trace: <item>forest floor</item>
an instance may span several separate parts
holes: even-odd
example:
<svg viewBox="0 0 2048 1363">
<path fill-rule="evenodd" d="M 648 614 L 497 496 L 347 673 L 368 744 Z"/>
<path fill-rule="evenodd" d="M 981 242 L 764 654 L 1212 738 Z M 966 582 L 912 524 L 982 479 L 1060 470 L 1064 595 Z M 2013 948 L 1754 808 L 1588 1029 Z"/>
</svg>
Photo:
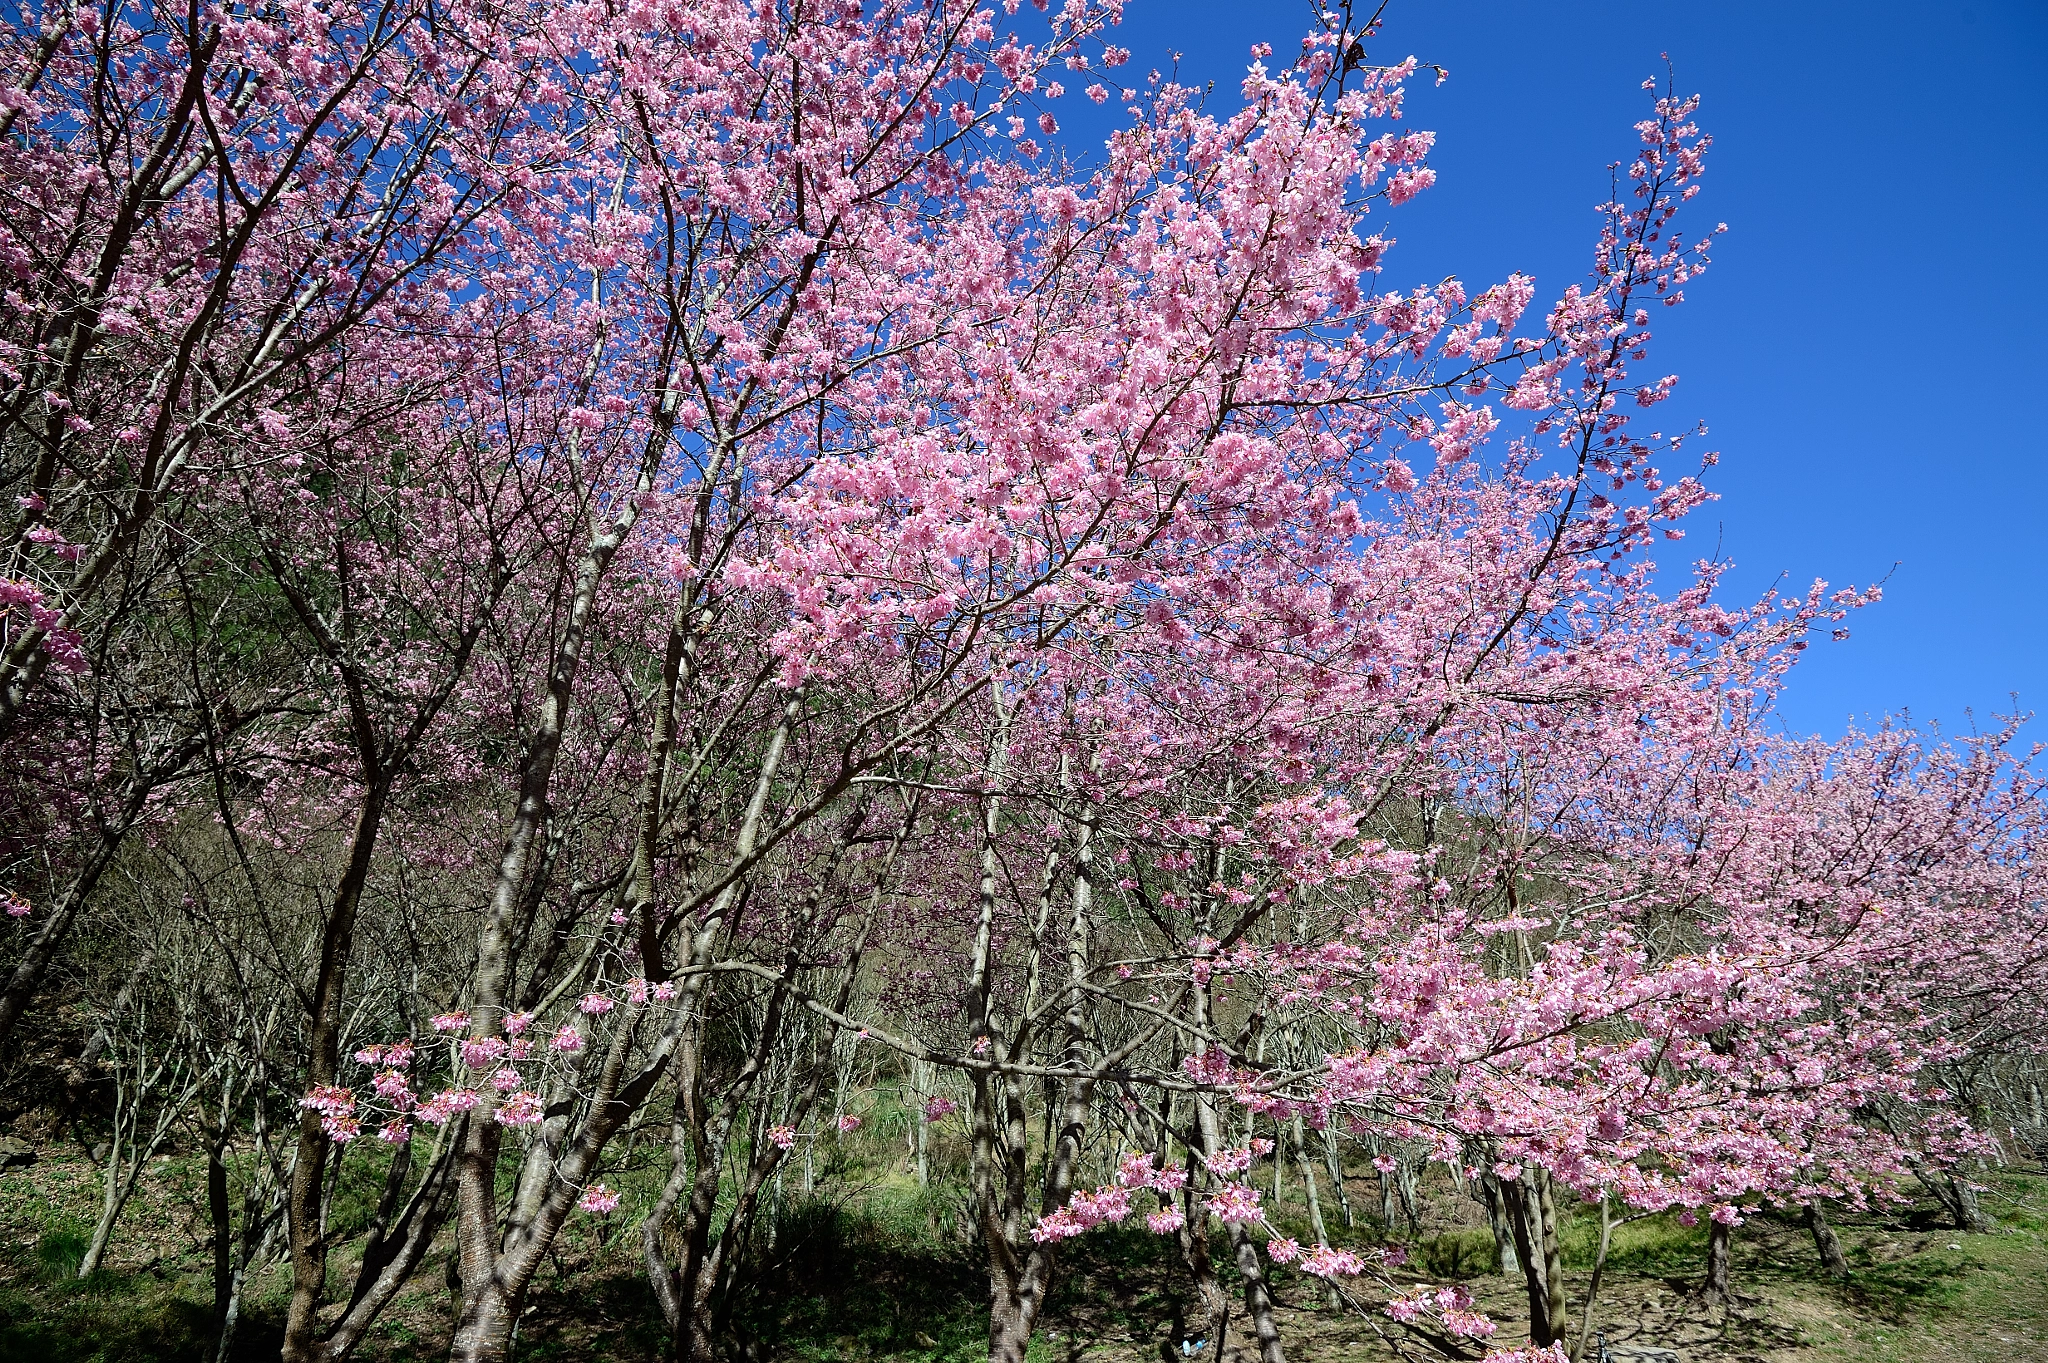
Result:
<svg viewBox="0 0 2048 1363">
<path fill-rule="evenodd" d="M 1853 1272 L 1841 1282 L 1819 1273 L 1812 1240 L 1798 1222 L 1760 1214 L 1736 1231 L 1732 1305 L 1707 1309 L 1697 1299 L 1705 1232 L 1659 1217 L 1623 1227 L 1611 1253 L 1594 1325 L 1615 1363 L 2021 1363 L 2048 1359 L 2048 1173 L 2001 1170 L 1986 1176 L 1996 1233 L 1968 1236 L 1942 1226 L 1934 1202 L 1836 1220 Z M 203 1166 L 174 1156 L 153 1169 L 122 1218 L 107 1265 L 88 1279 L 75 1277 L 99 1200 L 98 1171 L 83 1153 L 46 1148 L 35 1164 L 0 1173 L 0 1363 L 214 1363 Z M 738 1325 L 757 1358 L 789 1363 L 966 1363 L 982 1354 L 986 1278 L 949 1230 L 959 1207 L 883 1168 L 841 1202 L 798 1204 L 777 1226 L 777 1244 L 749 1281 Z M 1073 1244 L 1032 1354 L 1034 1363 L 1144 1363 L 1178 1357 L 1179 1305 L 1190 1296 L 1164 1241 L 1139 1232 L 1094 1233 Z M 576 1220 L 536 1283 L 518 1341 L 517 1363 L 652 1363 L 661 1355 L 656 1313 L 640 1273 L 634 1224 L 622 1218 Z M 1316 1280 L 1276 1271 L 1288 1357 L 1301 1363 L 1367 1363 L 1477 1357 L 1481 1351 L 1409 1332 L 1379 1313 L 1329 1307 Z M 1500 1276 L 1489 1233 L 1467 1219 L 1396 1236 L 1412 1251 L 1403 1280 L 1464 1283 L 1500 1327 L 1496 1344 L 1527 1335 L 1520 1281 Z M 356 1352 L 365 1363 L 422 1363 L 444 1357 L 451 1319 L 440 1250 Z M 231 1360 L 275 1359 L 289 1270 L 276 1265 L 254 1283 Z M 1575 1332 L 1590 1262 L 1592 1218 L 1583 1211 L 1565 1234 Z M 336 1199 L 336 1219 L 373 1193 L 377 1170 L 366 1165 Z M 1234 1318 L 1222 1363 L 1251 1363 L 1241 1320 Z M 332 1280 L 345 1295 L 351 1266 L 339 1262 Z M 1360 1204 L 1376 1185 L 1359 1178 L 1352 1195 Z M 1361 1223 L 1357 1243 L 1381 1240 Z"/>
</svg>

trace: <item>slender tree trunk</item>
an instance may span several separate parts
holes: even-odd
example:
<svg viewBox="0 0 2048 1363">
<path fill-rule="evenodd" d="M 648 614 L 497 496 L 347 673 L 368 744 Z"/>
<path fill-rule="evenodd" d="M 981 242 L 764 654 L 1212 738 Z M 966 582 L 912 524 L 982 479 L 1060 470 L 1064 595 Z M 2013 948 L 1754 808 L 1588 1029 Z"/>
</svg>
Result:
<svg viewBox="0 0 2048 1363">
<path fill-rule="evenodd" d="M 1559 1220 L 1554 1198 L 1553 1182 L 1547 1170 L 1538 1167 L 1536 1176 L 1542 1233 L 1542 1246 L 1550 1339 L 1564 1340 L 1568 1329 L 1565 1277 L 1562 1259 Z"/>
<path fill-rule="evenodd" d="M 1298 1113 L 1294 1119 L 1295 1151 L 1300 1165 L 1311 1228 L 1318 1244 L 1329 1244 L 1329 1236 L 1324 1219 L 1314 1166 L 1306 1146 L 1304 1124 Z M 1327 1283 L 1325 1293 L 1326 1303 L 1332 1310 L 1341 1309 L 1341 1296 L 1334 1283 Z"/>
<path fill-rule="evenodd" d="M 1549 1291 L 1545 1276 L 1540 1215 L 1532 1185 L 1534 1180 L 1525 1174 L 1522 1178 L 1500 1181 L 1499 1186 L 1512 1232 L 1525 1286 L 1531 1343 L 1545 1348 L 1555 1341 L 1548 1305 Z"/>
<path fill-rule="evenodd" d="M 1236 1264 L 1243 1278 L 1246 1308 L 1258 1346 L 1258 1355 L 1262 1363 L 1285 1363 L 1286 1356 L 1274 1312 L 1274 1300 L 1267 1282 L 1257 1246 L 1243 1224 L 1233 1224 L 1230 1229 Z"/>
<path fill-rule="evenodd" d="M 1496 1245 L 1500 1272 L 1503 1276 L 1514 1277 L 1520 1274 L 1520 1262 L 1517 1255 L 1515 1238 L 1506 1212 L 1501 1185 L 1497 1177 L 1489 1169 L 1483 1172 L 1480 1180 L 1482 1197 Z"/>
<path fill-rule="evenodd" d="M 681 1328 L 684 1306 L 680 1288 L 680 1274 L 668 1261 L 661 1244 L 668 1221 L 684 1191 L 691 1184 L 689 1133 L 679 1100 L 678 1109 L 671 1119 L 671 1171 L 655 1203 L 641 1223 L 642 1253 L 650 1284 L 667 1333 L 672 1341 Z"/>
<path fill-rule="evenodd" d="M 1274 1317 L 1273 1302 L 1256 1246 L 1242 1224 L 1231 1224 L 1228 1231 L 1235 1263 L 1243 1280 L 1245 1305 L 1262 1363 L 1285 1363 L 1285 1353 Z M 1197 1120 L 1204 1144 L 1208 1151 L 1220 1150 L 1226 1145 L 1221 1119 L 1213 1095 L 1203 1092 L 1196 1097 Z M 1198 1005 L 1203 1026 L 1208 1024 L 1208 1008 L 1205 1001 Z M 1215 1359 L 1223 1356 L 1220 1339 L 1212 1343 Z M 1207 994 L 1206 987 L 1194 991 L 1199 996 Z"/>
<path fill-rule="evenodd" d="M 216 1331 L 224 1330 L 227 1322 L 231 1301 L 235 1292 L 232 1223 L 228 1169 L 224 1159 L 224 1135 L 207 1144 L 207 1186 L 211 1231 L 214 1295 L 214 1324 Z"/>
<path fill-rule="evenodd" d="M 80 1279 L 89 1278 L 100 1266 L 111 1236 L 112 1229 L 128 1194 L 127 1180 L 122 1177 L 122 1138 L 117 1104 L 115 1125 L 108 1142 L 108 1161 L 103 1177 L 101 1208 L 91 1238 L 75 1275 Z M 132 1147 L 133 1136 L 131 1131 L 130 1142 Z"/>
<path fill-rule="evenodd" d="M 1206 1342 L 1205 1359 L 1222 1358 L 1227 1341 L 1230 1309 L 1229 1297 L 1216 1272 L 1210 1250 L 1208 1213 L 1200 1208 L 1199 1199 L 1190 1193 L 1183 1195 L 1184 1211 L 1188 1218 L 1180 1234 L 1183 1258 L 1189 1272 L 1201 1312 L 1201 1326 L 1195 1338 Z"/>
<path fill-rule="evenodd" d="M 37 992 L 44 977 L 80 911 L 114 857 L 126 828 L 119 832 L 103 831 L 99 844 L 49 910 L 0 994 L 0 1053 L 5 1051 L 13 1030 Z"/>
<path fill-rule="evenodd" d="M 1726 1304 L 1730 1295 L 1730 1267 L 1732 1227 L 1718 1219 L 1710 1221 L 1706 1268 L 1701 1294 L 1702 1300 L 1709 1304 Z"/>
<path fill-rule="evenodd" d="M 1571 1354 L 1572 1363 L 1582 1363 L 1592 1334 L 1594 1317 L 1611 1240 L 1613 1222 L 1607 1195 L 1603 1192 L 1600 1205 L 1601 1227 L 1596 1256 L 1590 1278 L 1578 1341 Z"/>
<path fill-rule="evenodd" d="M 1321 1133 L 1323 1145 L 1325 1165 L 1338 1200 L 1342 1220 L 1347 1230 L 1355 1226 L 1354 1214 L 1345 1180 L 1341 1154 L 1335 1130 L 1326 1125 Z"/>
<path fill-rule="evenodd" d="M 1394 1176 L 1404 1215 L 1413 1236 L 1420 1238 L 1421 1232 L 1419 1212 L 1419 1190 L 1417 1186 L 1416 1161 L 1397 1156 Z"/>
<path fill-rule="evenodd" d="M 383 1309 L 420 1267 L 446 1218 L 450 1207 L 452 1156 L 449 1148 L 438 1139 L 420 1182 L 400 1213 L 382 1223 L 375 1261 L 366 1256 L 348 1307 L 329 1332 L 324 1346 L 330 1359 L 345 1358 Z"/>
<path fill-rule="evenodd" d="M 413 1162 L 413 1147 L 410 1141 L 399 1144 L 388 1167 L 383 1188 L 366 1238 L 352 1302 L 359 1301 L 375 1278 L 390 1261 L 400 1246 L 392 1241 L 393 1223 L 402 1202 Z"/>
<path fill-rule="evenodd" d="M 1393 1168 L 1380 1168 L 1376 1161 L 1375 1166 L 1379 1196 L 1381 1220 L 1384 1233 L 1391 1237 L 1395 1224 L 1397 1195 L 1395 1187 Z M 1376 1160 L 1384 1155 L 1384 1150 L 1374 1150 Z"/>
<path fill-rule="evenodd" d="M 1848 1276 L 1849 1266 L 1841 1242 L 1826 1218 L 1818 1202 L 1807 1203 L 1805 1210 L 1806 1223 L 1812 1234 L 1822 1266 L 1829 1275 L 1838 1278 Z"/>
<path fill-rule="evenodd" d="M 322 1126 L 319 1112 L 307 1108 L 301 1111 L 297 1155 L 292 1167 L 286 1205 L 293 1278 L 281 1356 L 283 1363 L 318 1363 L 327 1354 L 318 1337 L 318 1311 L 326 1290 L 328 1246 L 324 1232 L 327 1172 L 333 1147 Z M 339 1076 L 343 992 L 357 912 L 368 881 L 387 790 L 381 781 L 373 781 L 365 794 L 350 844 L 348 860 L 324 925 L 310 1005 L 307 1082 L 313 1088 L 335 1085 Z"/>
<path fill-rule="evenodd" d="M 913 1094 L 912 1135 L 912 1155 L 915 1174 L 920 1188 L 929 1187 L 929 1138 L 930 1124 L 927 1107 L 930 1100 L 928 1093 L 921 1091 Z M 935 1077 L 937 1071 L 924 1061 L 914 1061 L 920 1077 L 929 1074 Z M 930 1080 L 918 1086 L 921 1089 L 929 1088 Z"/>
</svg>

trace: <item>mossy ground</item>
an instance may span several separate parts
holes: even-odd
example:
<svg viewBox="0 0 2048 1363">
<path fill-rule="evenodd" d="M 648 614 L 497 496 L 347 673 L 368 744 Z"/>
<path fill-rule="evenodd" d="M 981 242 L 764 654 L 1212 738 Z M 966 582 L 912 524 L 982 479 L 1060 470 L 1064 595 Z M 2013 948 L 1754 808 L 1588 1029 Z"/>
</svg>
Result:
<svg viewBox="0 0 2048 1363">
<path fill-rule="evenodd" d="M 1653 1344 L 1675 1350 L 1682 1360 L 1785 1363 L 2016 1363 L 2048 1356 L 2048 1175 L 2003 1169 L 1988 1176 L 1997 1233 L 1970 1237 L 1941 1226 L 1932 1204 L 1837 1220 L 1853 1269 L 1845 1282 L 1823 1276 L 1803 1225 L 1765 1215 L 1750 1219 L 1735 1238 L 1734 1304 L 1706 1309 L 1695 1298 L 1705 1232 L 1656 1217 L 1618 1231 L 1594 1324 L 1611 1346 Z M 753 1278 L 737 1324 L 758 1357 L 802 1363 L 836 1360 L 967 1363 L 982 1356 L 986 1275 L 960 1238 L 958 1197 L 923 1190 L 884 1157 L 835 1168 L 838 1201 L 792 1199 Z M 123 1218 L 106 1268 L 84 1281 L 75 1276 L 97 1204 L 97 1172 L 83 1154 L 51 1149 L 33 1166 L 0 1175 L 0 1363 L 212 1363 L 214 1338 L 201 1169 L 175 1155 L 152 1172 Z M 1093 1234 L 1074 1244 L 1033 1351 L 1034 1363 L 1151 1363 L 1172 1349 L 1188 1293 L 1167 1241 L 1129 1231 Z M 563 1238 L 537 1282 L 518 1338 L 519 1363 L 654 1363 L 662 1345 L 630 1221 L 580 1218 Z M 1445 1356 L 1378 1313 L 1330 1307 L 1316 1281 L 1277 1271 L 1290 1357 L 1306 1363 L 1360 1363 Z M 1471 1217 L 1409 1234 L 1412 1280 L 1463 1281 L 1499 1324 L 1501 1342 L 1525 1335 L 1520 1284 L 1498 1274 L 1490 1235 Z M 411 1363 L 444 1357 L 452 1317 L 439 1250 L 357 1353 L 367 1363 Z M 233 1360 L 275 1359 L 288 1273 L 277 1267 L 251 1285 Z M 335 1199 L 336 1225 L 367 1215 L 378 1181 L 376 1157 L 368 1152 Z M 1566 1227 L 1574 1326 L 1593 1247 L 1590 1216 Z M 1249 1361 L 1236 1321 L 1226 1363 Z M 345 1292 L 352 1264 L 334 1263 L 336 1289 Z M 658 1171 L 626 1169 L 629 1188 Z M 1378 1239 L 1361 1223 L 1358 1243 Z"/>
</svg>

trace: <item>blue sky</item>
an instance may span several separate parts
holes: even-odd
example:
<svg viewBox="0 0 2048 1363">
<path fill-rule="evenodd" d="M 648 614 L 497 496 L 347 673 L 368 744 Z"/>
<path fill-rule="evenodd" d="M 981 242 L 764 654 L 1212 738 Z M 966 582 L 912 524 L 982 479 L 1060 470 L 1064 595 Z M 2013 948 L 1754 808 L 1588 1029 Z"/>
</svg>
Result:
<svg viewBox="0 0 2048 1363">
<path fill-rule="evenodd" d="M 1392 0 L 1374 60 L 1413 55 L 1449 69 L 1449 83 L 1412 82 L 1408 122 L 1437 132 L 1437 186 L 1390 218 L 1397 239 L 1381 284 L 1403 288 L 1453 274 L 1478 285 L 1519 269 L 1537 276 L 1539 304 L 1586 271 L 1609 163 L 1627 154 L 1647 97 L 1638 87 L 1671 57 L 1679 90 L 1704 95 L 1698 119 L 1716 140 L 1693 228 L 1728 222 L 1711 269 L 1661 323 L 1649 367 L 1683 376 L 1659 423 L 1673 430 L 1704 419 L 1723 460 L 1710 479 L 1722 500 L 1695 516 L 1683 558 L 1720 548 L 1737 566 L 1730 595 L 1750 597 L 1777 580 L 1861 585 L 1889 574 L 1884 603 L 1854 617 L 1849 641 L 1817 643 L 1795 674 L 1783 716 L 1795 730 L 1838 735 L 1851 721 L 1906 709 L 1953 732 L 2019 705 L 2048 712 L 2048 461 L 2038 336 L 2048 311 L 2048 4 L 1978 0 L 1922 6 L 1887 3 L 1512 3 Z M 1300 0 L 1132 0 L 1119 38 L 1140 74 L 1178 54 L 1183 83 L 1217 82 L 1219 107 L 1231 107 L 1253 41 L 1295 51 L 1312 13 Z M 1059 112 L 1080 135 L 1073 98 Z"/>
</svg>

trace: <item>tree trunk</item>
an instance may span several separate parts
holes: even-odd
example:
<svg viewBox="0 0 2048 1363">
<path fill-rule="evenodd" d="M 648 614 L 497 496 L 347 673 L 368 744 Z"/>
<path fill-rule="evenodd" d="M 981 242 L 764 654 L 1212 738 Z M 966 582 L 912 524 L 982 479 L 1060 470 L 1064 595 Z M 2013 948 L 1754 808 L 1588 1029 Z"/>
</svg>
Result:
<svg viewBox="0 0 2048 1363">
<path fill-rule="evenodd" d="M 122 835 L 103 832 L 101 843 L 54 904 L 0 993 L 0 1052 L 4 1052 L 13 1029 L 38 990 L 44 976 L 80 910 L 114 856 Z"/>
<path fill-rule="evenodd" d="M 1395 1182 L 1405 1218 L 1409 1225 L 1412 1236 L 1419 1239 L 1421 1235 L 1419 1211 L 1419 1190 L 1417 1184 L 1417 1166 L 1415 1161 L 1401 1158 L 1396 1155 Z"/>
<path fill-rule="evenodd" d="M 1029 1343 L 1034 1331 L 1041 1304 L 1021 1275 L 992 1274 L 993 1289 L 990 1314 L 989 1363 L 1026 1363 Z"/>
<path fill-rule="evenodd" d="M 1594 1317 L 1611 1241 L 1613 1225 L 1607 1194 L 1603 1191 L 1600 1204 L 1601 1226 L 1595 1261 L 1591 1273 L 1578 1341 L 1571 1353 L 1571 1363 L 1582 1363 L 1592 1334 Z"/>
<path fill-rule="evenodd" d="M 1482 1198 L 1496 1245 L 1500 1274 L 1509 1277 L 1518 1276 L 1521 1271 L 1514 1234 L 1510 1226 L 1501 1186 L 1497 1176 L 1488 1169 L 1482 1173 L 1480 1181 Z"/>
<path fill-rule="evenodd" d="M 1337 1196 L 1343 1223 L 1347 1229 L 1355 1227 L 1354 1214 L 1345 1181 L 1341 1157 L 1335 1130 L 1326 1125 L 1322 1132 L 1325 1165 Z"/>
<path fill-rule="evenodd" d="M 325 1293 L 328 1246 L 325 1233 L 326 1178 L 332 1146 L 317 1111 L 302 1108 L 297 1155 L 292 1167 L 287 1200 L 288 1234 L 294 1277 L 281 1356 L 283 1363 L 318 1363 L 327 1353 L 318 1338 L 318 1311 Z M 374 780 L 365 794 L 351 840 L 348 860 L 324 925 L 308 1021 L 308 1087 L 333 1086 L 339 1077 L 343 987 L 352 948 L 356 913 L 369 876 L 387 788 Z"/>
<path fill-rule="evenodd" d="M 495 1282 L 473 1284 L 465 1280 L 463 1293 L 464 1307 L 451 1346 L 450 1363 L 506 1363 L 509 1355 L 517 1307 L 509 1295 Z"/>
<path fill-rule="evenodd" d="M 1564 1340 L 1568 1330 L 1565 1276 L 1562 1261 L 1559 1220 L 1554 1198 L 1552 1179 L 1546 1169 L 1537 1168 L 1536 1177 L 1541 1224 L 1549 1334 L 1552 1340 Z"/>
<path fill-rule="evenodd" d="M 381 1210 L 375 1259 L 366 1254 L 347 1308 L 329 1332 L 324 1345 L 328 1359 L 345 1358 L 381 1312 L 423 1262 L 449 1211 L 452 1161 L 448 1148 L 437 1140 L 419 1185 L 395 1217 L 384 1217 Z"/>
<path fill-rule="evenodd" d="M 1818 1202 L 1809 1202 L 1805 1209 L 1805 1219 L 1813 1237 L 1822 1266 L 1829 1275 L 1838 1278 L 1848 1276 L 1849 1266 L 1841 1242 L 1826 1219 Z"/>
<path fill-rule="evenodd" d="M 1209 1215 L 1194 1192 L 1193 1163 L 1190 1159 L 1190 1180 L 1182 1196 L 1185 1222 L 1178 1235 L 1184 1262 L 1188 1269 L 1202 1313 L 1201 1329 L 1195 1338 L 1206 1341 L 1204 1363 L 1212 1363 L 1223 1356 L 1229 1324 L 1229 1299 L 1215 1271 L 1209 1248 Z"/>
<path fill-rule="evenodd" d="M 1990 1219 L 1983 1212 L 1975 1190 L 1967 1180 L 1951 1171 L 1943 1175 L 1951 1190 L 1952 1203 L 1958 1228 L 1970 1234 L 1990 1234 L 1994 1228 Z"/>
<path fill-rule="evenodd" d="M 225 1329 L 236 1286 L 234 1279 L 232 1217 L 228 1172 L 223 1156 L 222 1141 L 216 1138 L 207 1148 L 207 1188 L 211 1230 L 214 1296 L 214 1325 L 217 1332 Z"/>
<path fill-rule="evenodd" d="M 1729 1278 L 1732 1232 L 1732 1227 L 1717 1219 L 1711 1221 L 1707 1253 L 1706 1270 L 1701 1293 L 1702 1300 L 1709 1304 L 1726 1304 L 1729 1299 Z"/>
<path fill-rule="evenodd" d="M 989 1301 L 989 1363 L 1022 1363 L 1030 1349 L 1030 1337 L 1038 1325 L 1038 1299 L 1021 1280 L 999 1274 L 994 1276 L 995 1290 Z"/>
<path fill-rule="evenodd" d="M 1236 1264 L 1243 1279 L 1245 1306 L 1257 1344 L 1260 1363 L 1285 1363 L 1285 1354 L 1273 1315 L 1273 1303 L 1256 1247 L 1242 1224 L 1230 1224 L 1228 1231 Z M 1213 1094 L 1201 1091 L 1195 1099 L 1198 1128 L 1206 1153 L 1221 1150 L 1225 1144 L 1225 1133 Z M 1205 988 L 1196 989 L 1198 1016 L 1206 1025 L 1209 1011 Z M 1212 1359 L 1222 1358 L 1221 1338 L 1211 1342 Z"/>
<path fill-rule="evenodd" d="M 1306 1200 L 1312 1232 L 1319 1244 L 1329 1244 L 1329 1236 L 1323 1215 L 1314 1167 L 1305 1143 L 1305 1134 L 1303 1120 L 1298 1113 L 1294 1120 L 1295 1149 L 1302 1173 Z M 1342 1297 L 1334 1283 L 1325 1283 L 1325 1298 L 1327 1306 L 1334 1311 L 1342 1308 Z"/>
<path fill-rule="evenodd" d="M 127 1181 L 122 1178 L 121 1137 L 117 1111 L 115 1128 L 108 1141 L 108 1163 L 104 1174 L 102 1205 L 88 1246 L 82 1258 L 76 1274 L 79 1279 L 89 1278 L 99 1268 L 111 1236 L 112 1228 L 127 1198 Z"/>
<path fill-rule="evenodd" d="M 1237 1266 L 1243 1279 L 1246 1308 L 1258 1346 L 1259 1363 L 1286 1363 L 1286 1357 L 1274 1314 L 1274 1302 L 1265 1278 L 1258 1250 L 1249 1233 L 1242 1224 L 1231 1224 L 1230 1231 Z"/>
<path fill-rule="evenodd" d="M 398 1213 L 413 1162 L 413 1145 L 409 1141 L 399 1145 L 387 1170 L 384 1186 L 364 1244 L 355 1290 L 352 1294 L 352 1304 L 361 1300 L 377 1276 L 391 1260 L 400 1246 L 392 1241 L 393 1222 Z"/>
<path fill-rule="evenodd" d="M 1382 1227 L 1387 1236 L 1392 1237 L 1395 1223 L 1397 1198 L 1393 1169 L 1380 1167 L 1378 1160 L 1385 1157 L 1385 1150 L 1376 1148 L 1374 1152 Z"/>
<path fill-rule="evenodd" d="M 1548 1307 L 1549 1293 L 1546 1281 L 1539 1208 L 1530 1177 L 1525 1176 L 1512 1180 L 1501 1180 L 1499 1186 L 1512 1232 L 1524 1282 L 1529 1318 L 1530 1341 L 1538 1347 L 1546 1347 L 1555 1341 Z"/>
</svg>

